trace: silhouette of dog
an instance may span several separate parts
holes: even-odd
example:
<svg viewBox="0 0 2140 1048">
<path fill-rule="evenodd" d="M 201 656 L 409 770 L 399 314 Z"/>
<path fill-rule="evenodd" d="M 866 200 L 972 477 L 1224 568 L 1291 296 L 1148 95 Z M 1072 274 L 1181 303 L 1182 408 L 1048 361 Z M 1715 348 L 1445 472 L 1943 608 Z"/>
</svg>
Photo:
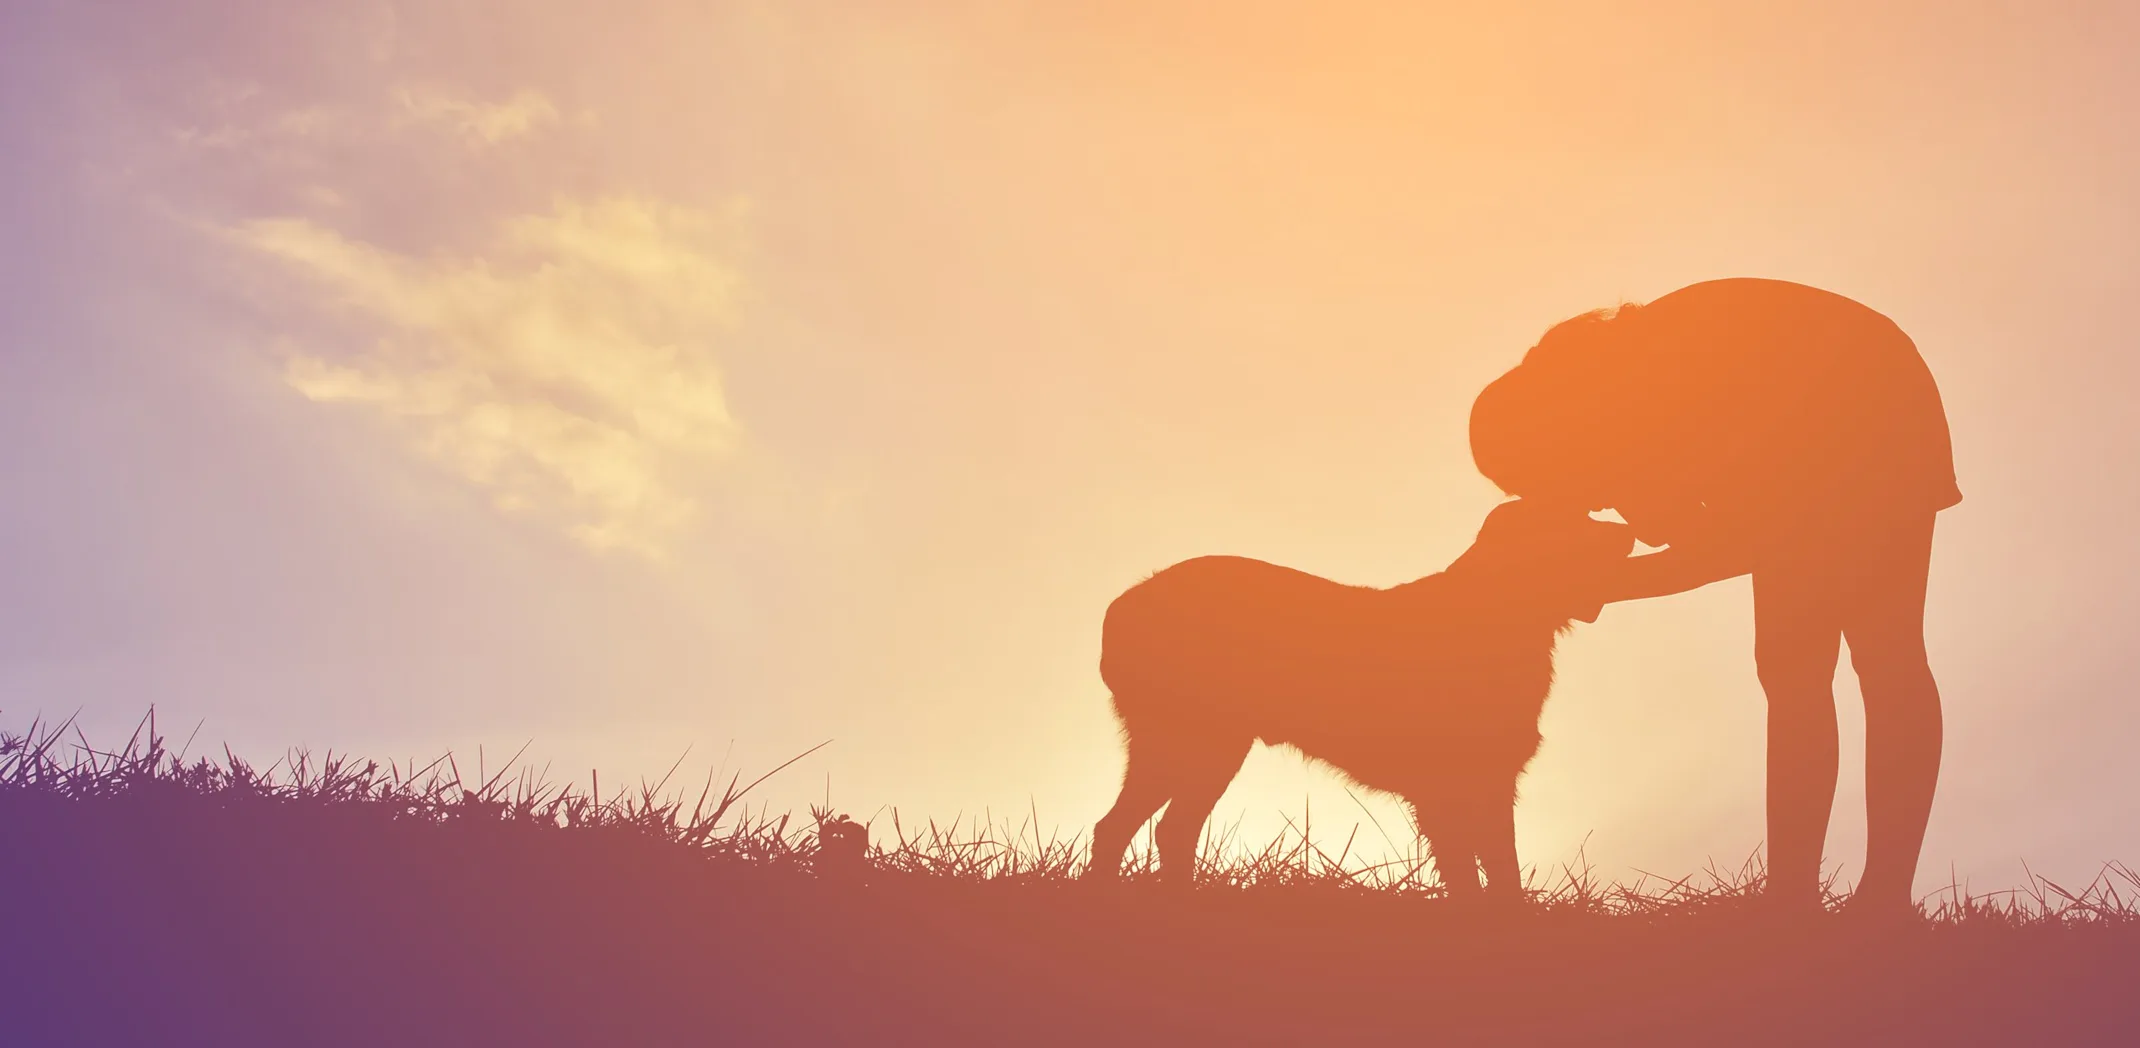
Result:
<svg viewBox="0 0 2140 1048">
<path fill-rule="evenodd" d="M 1513 815 L 1517 781 L 1542 742 L 1537 725 L 1552 683 L 1555 640 L 1576 621 L 1595 621 L 1612 573 L 1634 550 L 1629 526 L 1592 519 L 1582 509 L 1511 500 L 1490 511 L 1470 549 L 1440 573 L 1386 589 L 1346 585 L 1261 561 L 1231 556 L 1200 557 L 1163 569 L 1112 602 L 1103 625 L 1101 670 L 1125 735 L 1128 763 L 1120 796 L 1094 829 L 1090 875 L 1115 876 L 1134 831 L 1166 805 L 1156 833 L 1162 879 L 1188 884 L 1203 824 L 1256 741 L 1289 745 L 1368 786 L 1406 799 L 1452 897 L 1475 897 L 1481 864 L 1494 898 L 1518 891 Z"/>
</svg>

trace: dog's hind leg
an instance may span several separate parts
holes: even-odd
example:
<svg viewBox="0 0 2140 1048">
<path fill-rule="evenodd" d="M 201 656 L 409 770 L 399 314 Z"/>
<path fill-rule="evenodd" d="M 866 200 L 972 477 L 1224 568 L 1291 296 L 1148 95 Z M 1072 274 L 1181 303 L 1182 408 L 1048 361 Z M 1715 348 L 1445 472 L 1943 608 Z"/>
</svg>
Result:
<svg viewBox="0 0 2140 1048">
<path fill-rule="evenodd" d="M 1110 878 L 1118 876 L 1123 857 L 1137 830 L 1167 804 L 1172 793 L 1172 781 L 1164 762 L 1165 754 L 1146 737 L 1130 735 L 1127 746 L 1127 764 L 1122 788 L 1113 806 L 1095 825 L 1091 844 L 1091 862 L 1086 875 Z"/>
<path fill-rule="evenodd" d="M 1206 820 L 1242 765 L 1254 742 L 1253 738 L 1202 738 L 1193 744 L 1184 745 L 1169 754 L 1177 770 L 1170 803 L 1156 831 L 1163 880 L 1184 887 L 1193 881 L 1198 842 Z"/>
</svg>

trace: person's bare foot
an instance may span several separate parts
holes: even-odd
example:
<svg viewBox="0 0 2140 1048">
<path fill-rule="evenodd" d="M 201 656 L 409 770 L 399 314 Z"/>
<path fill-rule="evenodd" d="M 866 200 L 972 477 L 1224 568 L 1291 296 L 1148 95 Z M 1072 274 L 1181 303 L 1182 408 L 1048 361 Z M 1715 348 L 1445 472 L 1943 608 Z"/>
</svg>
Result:
<svg viewBox="0 0 2140 1048">
<path fill-rule="evenodd" d="M 1907 896 L 1883 892 L 1869 893 L 1857 891 L 1838 908 L 1838 916 L 1852 928 L 1876 932 L 1899 931 L 1922 925 L 1926 916 Z"/>
<path fill-rule="evenodd" d="M 1829 912 L 1820 893 L 1807 894 L 1800 892 L 1780 892 L 1765 888 L 1754 901 L 1756 909 L 1775 919 L 1792 920 L 1817 918 Z"/>
</svg>

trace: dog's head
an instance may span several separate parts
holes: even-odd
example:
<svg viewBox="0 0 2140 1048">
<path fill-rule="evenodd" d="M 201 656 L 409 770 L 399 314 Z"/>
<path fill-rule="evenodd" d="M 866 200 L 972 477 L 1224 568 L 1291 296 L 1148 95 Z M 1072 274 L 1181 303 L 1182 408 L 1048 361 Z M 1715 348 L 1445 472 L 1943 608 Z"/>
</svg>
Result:
<svg viewBox="0 0 2140 1048">
<path fill-rule="evenodd" d="M 1634 551 L 1635 538 L 1629 525 L 1597 520 L 1576 505 L 1516 499 L 1501 503 L 1489 513 L 1472 546 L 1451 569 L 1485 581 L 1498 601 L 1527 612 L 1534 610 L 1543 618 L 1594 622 L 1601 612 L 1605 592 L 1613 571 Z"/>
</svg>

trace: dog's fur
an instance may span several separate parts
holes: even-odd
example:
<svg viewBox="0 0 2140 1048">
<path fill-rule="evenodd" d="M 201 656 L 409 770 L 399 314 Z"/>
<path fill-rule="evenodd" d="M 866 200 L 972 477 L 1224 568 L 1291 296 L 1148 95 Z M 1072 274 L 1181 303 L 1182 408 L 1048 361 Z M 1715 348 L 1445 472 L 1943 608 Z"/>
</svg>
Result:
<svg viewBox="0 0 2140 1048">
<path fill-rule="evenodd" d="M 1101 669 L 1127 740 L 1128 765 L 1120 797 L 1094 829 L 1091 873 L 1114 876 L 1135 829 L 1167 805 L 1156 834 L 1163 878 L 1188 881 L 1203 824 L 1256 741 L 1291 745 L 1368 786 L 1408 800 L 1452 895 L 1476 894 L 1480 863 L 1495 895 L 1517 890 L 1513 814 L 1517 780 L 1539 747 L 1538 721 L 1552 681 L 1555 639 L 1575 621 L 1594 621 L 1609 572 L 1633 551 L 1628 526 L 1591 519 L 1580 510 L 1505 501 L 1489 514 L 1472 546 L 1445 571 L 1388 589 L 1350 586 L 1253 559 L 1219 556 L 1193 559 L 1163 570 L 1115 599 L 1105 615 Z"/>
</svg>

